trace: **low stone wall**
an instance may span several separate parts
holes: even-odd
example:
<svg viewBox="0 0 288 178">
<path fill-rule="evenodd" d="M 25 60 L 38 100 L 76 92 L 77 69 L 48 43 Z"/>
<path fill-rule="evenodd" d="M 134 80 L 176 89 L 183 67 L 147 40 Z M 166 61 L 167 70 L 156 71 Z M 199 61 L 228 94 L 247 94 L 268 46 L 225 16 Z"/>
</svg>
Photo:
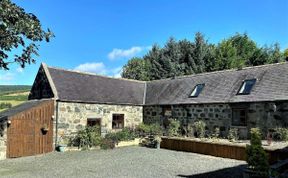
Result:
<svg viewBox="0 0 288 178">
<path fill-rule="evenodd" d="M 2 121 L 1 123 L 0 121 L 0 160 L 5 159 L 6 159 L 6 155 L 7 143 L 7 123 L 6 121 Z"/>
<path fill-rule="evenodd" d="M 124 114 L 124 127 L 134 127 L 142 123 L 143 119 L 143 107 L 141 106 L 118 105 L 98 104 L 73 103 L 66 102 L 58 102 L 58 136 L 60 135 L 71 136 L 75 134 L 79 130 L 84 128 L 87 124 L 87 118 L 101 118 L 101 130 L 102 136 L 112 130 L 112 114 Z"/>
</svg>

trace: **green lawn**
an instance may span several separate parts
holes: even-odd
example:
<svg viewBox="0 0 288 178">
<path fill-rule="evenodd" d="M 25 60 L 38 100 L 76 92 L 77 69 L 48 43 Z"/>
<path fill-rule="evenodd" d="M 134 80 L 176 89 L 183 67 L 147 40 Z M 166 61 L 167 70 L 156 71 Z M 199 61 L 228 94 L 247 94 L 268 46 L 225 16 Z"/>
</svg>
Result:
<svg viewBox="0 0 288 178">
<path fill-rule="evenodd" d="M 11 103 L 12 105 L 12 107 L 20 104 L 26 101 L 24 99 L 24 101 L 10 100 L 0 100 L 0 103 L 3 103 L 1 102 L 6 103 Z M 0 109 L 0 113 L 1 112 L 7 109 L 8 108 L 4 109 Z"/>
<path fill-rule="evenodd" d="M 26 86 L 1 86 L 0 84 L 0 89 L 2 90 L 3 88 L 3 91 L 0 92 L 0 104 L 3 103 L 9 103 L 13 106 L 12 107 L 20 104 L 26 101 L 27 101 L 30 89 Z M 0 107 L 0 112 L 4 111 L 5 110 L 10 108 L 6 108 L 7 106 L 3 106 L 5 107 L 4 109 L 2 104 L 2 107 Z"/>
</svg>

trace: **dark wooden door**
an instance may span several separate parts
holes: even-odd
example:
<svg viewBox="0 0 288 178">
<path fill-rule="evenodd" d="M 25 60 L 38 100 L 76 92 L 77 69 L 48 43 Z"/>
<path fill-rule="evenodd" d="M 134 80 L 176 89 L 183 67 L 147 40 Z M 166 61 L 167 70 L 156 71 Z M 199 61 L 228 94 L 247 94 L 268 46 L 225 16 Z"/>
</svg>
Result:
<svg viewBox="0 0 288 178">
<path fill-rule="evenodd" d="M 11 117 L 10 119 L 11 123 L 8 127 L 7 132 L 7 157 L 10 158 L 20 157 L 41 154 L 53 151 L 53 121 L 52 117 L 54 113 L 54 103 L 51 99 L 51 101 L 47 101 L 25 111 Z"/>
</svg>

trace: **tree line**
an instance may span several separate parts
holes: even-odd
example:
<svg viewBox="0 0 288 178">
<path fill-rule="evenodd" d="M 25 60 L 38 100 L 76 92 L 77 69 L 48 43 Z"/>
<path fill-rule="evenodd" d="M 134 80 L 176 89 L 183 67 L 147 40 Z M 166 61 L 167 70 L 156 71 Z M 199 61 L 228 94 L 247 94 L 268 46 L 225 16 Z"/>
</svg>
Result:
<svg viewBox="0 0 288 178">
<path fill-rule="evenodd" d="M 216 44 L 209 43 L 203 34 L 199 32 L 196 32 L 193 42 L 186 39 L 176 41 L 176 39 L 171 37 L 162 48 L 158 44 L 154 44 L 147 54 L 142 57 L 135 57 L 129 60 L 127 64 L 123 66 L 122 77 L 126 78 L 146 81 L 153 80 L 173 77 L 177 76 L 194 74 L 235 68 L 240 69 L 247 66 L 254 66 L 282 62 L 288 59 L 288 49 L 282 52 L 278 43 L 260 46 L 249 37 L 247 33 L 242 34 L 238 33 Z"/>
</svg>

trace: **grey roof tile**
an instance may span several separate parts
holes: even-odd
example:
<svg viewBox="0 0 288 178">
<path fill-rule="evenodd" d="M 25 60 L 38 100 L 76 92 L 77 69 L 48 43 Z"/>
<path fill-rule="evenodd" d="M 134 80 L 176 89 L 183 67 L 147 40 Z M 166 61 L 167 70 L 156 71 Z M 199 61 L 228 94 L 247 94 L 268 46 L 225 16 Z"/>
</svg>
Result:
<svg viewBox="0 0 288 178">
<path fill-rule="evenodd" d="M 58 94 L 58 98 L 61 100 L 66 101 L 91 102 L 96 103 L 119 104 L 143 105 L 144 94 L 145 82 L 131 80 L 111 78 L 98 75 L 60 69 L 56 68 L 48 67 L 48 69 Z"/>
<path fill-rule="evenodd" d="M 78 72 L 48 67 L 52 79 L 58 94 L 58 99 L 66 101 L 72 101 L 115 104 L 126 104 L 141 105 L 145 102 L 146 105 L 184 104 L 203 103 L 226 103 L 249 102 L 288 100 L 288 63 L 273 64 L 254 67 L 250 67 L 239 70 L 228 70 L 177 77 L 174 79 L 165 79 L 146 82 L 142 82 L 133 80 L 118 79 Z M 249 95 L 236 95 L 244 79 L 257 79 L 256 83 Z M 199 96 L 193 98 L 189 97 L 196 84 L 205 83 L 205 86 Z"/>
<path fill-rule="evenodd" d="M 223 103 L 246 102 L 274 101 L 279 100 L 288 100 L 288 63 L 280 63 L 278 64 L 274 64 L 245 68 L 241 70 L 229 70 L 207 73 L 198 74 L 187 76 L 178 77 L 174 79 L 167 79 L 147 82 L 146 105 L 171 104 L 182 104 L 205 103 Z M 237 95 L 237 93 L 244 80 L 255 78 L 258 80 L 249 95 Z M 205 87 L 198 97 L 193 98 L 189 97 L 194 87 L 201 83 L 205 83 Z"/>
</svg>

